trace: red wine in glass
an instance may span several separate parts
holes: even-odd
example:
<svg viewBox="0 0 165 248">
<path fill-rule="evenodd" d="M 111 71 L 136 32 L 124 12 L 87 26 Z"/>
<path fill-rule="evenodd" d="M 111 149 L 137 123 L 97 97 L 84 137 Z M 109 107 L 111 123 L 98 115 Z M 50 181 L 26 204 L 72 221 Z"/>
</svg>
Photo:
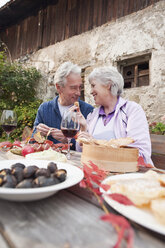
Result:
<svg viewBox="0 0 165 248">
<path fill-rule="evenodd" d="M 77 116 L 77 112 L 70 111 L 66 111 L 66 113 L 65 111 L 62 117 L 61 126 L 61 130 L 64 135 L 68 140 L 68 146 L 67 159 L 70 159 L 70 142 L 72 138 L 76 135 L 79 130 L 79 121 Z"/>
<path fill-rule="evenodd" d="M 16 127 L 16 125 L 7 125 L 3 124 L 5 125 L 1 125 L 3 129 L 5 132 L 10 134 Z"/>
<path fill-rule="evenodd" d="M 11 110 L 3 110 L 2 115 L 0 121 L 2 127 L 6 133 L 7 134 L 7 138 L 9 138 L 10 133 L 16 128 L 17 124 L 17 117 L 15 112 Z"/>
<path fill-rule="evenodd" d="M 74 129 L 65 129 L 61 128 L 61 130 L 65 137 L 70 138 L 72 138 L 77 134 L 78 130 Z"/>
</svg>

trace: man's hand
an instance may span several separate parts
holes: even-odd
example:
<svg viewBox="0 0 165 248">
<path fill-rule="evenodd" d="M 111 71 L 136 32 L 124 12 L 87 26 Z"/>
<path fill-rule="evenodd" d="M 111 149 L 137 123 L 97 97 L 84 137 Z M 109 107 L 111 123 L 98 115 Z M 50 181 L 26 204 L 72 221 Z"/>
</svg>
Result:
<svg viewBox="0 0 165 248">
<path fill-rule="evenodd" d="M 47 136 L 51 135 L 54 139 L 56 139 L 61 142 L 63 143 L 67 143 L 67 138 L 63 135 L 62 131 L 56 128 L 53 128 L 41 123 L 36 127 L 37 132 L 40 132 L 42 135 Z"/>
<path fill-rule="evenodd" d="M 41 123 L 37 126 L 36 127 L 37 132 L 40 132 L 42 135 L 47 136 L 48 132 L 50 131 L 50 127 L 49 127 L 46 125 L 42 123 Z"/>
</svg>

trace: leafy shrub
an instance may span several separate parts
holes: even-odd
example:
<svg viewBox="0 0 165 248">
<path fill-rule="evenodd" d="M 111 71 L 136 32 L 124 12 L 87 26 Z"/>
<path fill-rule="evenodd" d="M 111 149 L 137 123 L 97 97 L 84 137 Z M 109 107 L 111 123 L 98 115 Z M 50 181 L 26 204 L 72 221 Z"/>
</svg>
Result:
<svg viewBox="0 0 165 248">
<path fill-rule="evenodd" d="M 41 74 L 35 69 L 37 68 L 25 68 L 22 64 L 18 63 L 15 62 L 11 63 L 7 60 L 4 53 L 0 51 L 0 96 L 2 103 L 1 101 L 0 107 L 1 109 L 8 108 L 13 109 L 16 105 L 20 106 L 19 105 L 24 103 L 26 104 L 30 102 L 35 101 L 36 89 L 37 84 L 40 78 L 41 78 Z"/>
<path fill-rule="evenodd" d="M 15 106 L 14 110 L 16 113 L 18 117 L 17 123 L 17 127 L 10 135 L 10 139 L 13 140 L 19 139 L 20 141 L 22 138 L 22 134 L 25 127 L 26 126 L 33 128 L 33 124 L 35 119 L 38 108 L 41 103 L 41 100 L 37 100 L 37 101 L 29 103 L 28 105 L 24 105 L 20 104 L 20 106 Z M 2 134 L 2 139 L 6 139 L 6 135 L 4 131 Z"/>
<path fill-rule="evenodd" d="M 150 133 L 153 134 L 165 135 L 165 124 L 164 124 L 161 122 L 154 122 L 149 125 Z"/>
<path fill-rule="evenodd" d="M 35 98 L 37 85 L 41 76 L 40 72 L 35 69 L 37 68 L 30 67 L 32 68 L 27 68 L 21 64 L 16 62 L 9 62 L 6 57 L 4 52 L 0 52 L 0 100 L 1 98 L 0 105 L 0 117 L 3 109 L 12 109 L 16 111 L 18 119 L 17 129 L 14 130 L 10 135 L 11 139 L 16 139 L 21 138 L 23 130 L 25 126 L 33 127 L 33 123 L 39 106 L 41 104 L 41 100 Z M 6 135 L 0 127 L 0 136 L 2 139 L 6 139 Z"/>
<path fill-rule="evenodd" d="M 16 106 L 14 109 L 17 114 L 18 117 L 17 128 L 15 131 L 15 133 L 11 134 L 11 137 L 14 139 L 18 138 L 21 139 L 23 130 L 25 127 L 26 126 L 33 128 L 33 124 L 35 119 L 38 108 L 41 103 L 41 100 L 37 100 L 37 101 L 29 103 L 28 105 L 24 105 Z"/>
</svg>

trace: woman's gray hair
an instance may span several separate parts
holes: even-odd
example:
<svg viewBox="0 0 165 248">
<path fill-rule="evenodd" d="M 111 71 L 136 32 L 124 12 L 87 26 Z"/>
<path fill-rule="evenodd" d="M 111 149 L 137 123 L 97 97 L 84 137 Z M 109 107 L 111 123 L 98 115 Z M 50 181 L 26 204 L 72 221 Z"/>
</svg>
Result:
<svg viewBox="0 0 165 248">
<path fill-rule="evenodd" d="M 72 63 L 73 62 L 67 61 L 69 62 L 65 62 L 57 69 L 54 79 L 54 83 L 56 84 L 60 84 L 58 85 L 64 86 L 66 82 L 66 78 L 70 73 L 79 74 L 80 76 L 81 72 L 81 68 L 77 65 Z"/>
<path fill-rule="evenodd" d="M 89 75 L 88 77 L 90 84 L 92 80 L 94 80 L 98 83 L 106 85 L 110 84 L 111 85 L 111 89 L 110 90 L 112 95 L 117 96 L 118 96 L 122 93 L 124 85 L 124 81 L 122 76 L 115 67 L 109 66 L 105 67 L 101 67 L 95 68 Z"/>
</svg>

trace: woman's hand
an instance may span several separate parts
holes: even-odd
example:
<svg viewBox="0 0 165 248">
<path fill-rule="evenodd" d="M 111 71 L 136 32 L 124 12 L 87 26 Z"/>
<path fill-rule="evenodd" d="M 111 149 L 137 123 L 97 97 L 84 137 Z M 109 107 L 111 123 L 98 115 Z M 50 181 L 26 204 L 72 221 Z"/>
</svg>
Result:
<svg viewBox="0 0 165 248">
<path fill-rule="evenodd" d="M 77 140 L 76 141 L 80 144 L 78 145 L 82 146 L 83 142 L 82 143 L 83 139 L 85 140 L 89 140 L 93 138 L 92 135 L 91 135 L 87 132 L 82 131 L 84 132 L 79 132 L 77 136 Z"/>
<path fill-rule="evenodd" d="M 86 120 L 82 114 L 79 107 L 78 107 L 74 105 L 74 107 L 73 105 L 70 109 L 69 107 L 69 111 L 73 111 L 74 112 L 75 110 L 79 121 L 80 126 L 80 130 L 83 131 L 87 131 L 87 125 Z"/>
</svg>

